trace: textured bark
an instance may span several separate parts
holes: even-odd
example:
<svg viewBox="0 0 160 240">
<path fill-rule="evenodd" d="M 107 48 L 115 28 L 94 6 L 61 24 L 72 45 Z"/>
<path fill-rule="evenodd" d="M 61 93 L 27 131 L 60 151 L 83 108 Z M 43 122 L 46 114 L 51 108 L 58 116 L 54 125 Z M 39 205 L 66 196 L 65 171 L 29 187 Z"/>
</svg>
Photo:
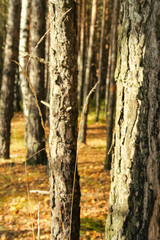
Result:
<svg viewBox="0 0 160 240">
<path fill-rule="evenodd" d="M 2 83 L 0 95 L 0 156 L 4 158 L 9 158 L 10 136 L 10 127 L 11 119 L 13 115 L 13 110 L 14 88 L 15 76 L 16 68 L 16 64 L 11 61 L 12 60 L 17 60 L 18 56 L 18 43 L 19 39 L 20 5 L 20 0 L 10 0 L 9 4 L 9 8 L 7 26 L 6 40 L 4 58 L 4 62 L 2 78 Z"/>
<path fill-rule="evenodd" d="M 98 122 L 99 120 L 100 103 L 100 90 L 102 74 L 102 68 L 103 58 L 104 42 L 105 26 L 105 20 L 106 4 L 106 0 L 103 0 L 103 9 L 102 20 L 101 31 L 100 44 L 99 61 L 99 66 L 98 81 L 99 83 L 96 89 L 96 111 L 95 122 Z"/>
<path fill-rule="evenodd" d="M 19 62 L 23 69 L 26 70 L 27 59 L 25 58 L 23 54 L 28 51 L 29 28 L 29 22 L 30 4 L 30 0 L 22 0 L 21 7 L 20 29 L 19 51 Z M 29 113 L 28 102 L 29 84 L 26 78 L 21 71 L 19 72 L 20 84 L 21 92 L 23 104 L 23 110 L 25 118 L 25 124 L 27 127 L 28 123 L 28 111 Z M 25 142 L 27 143 L 26 140 Z"/>
<path fill-rule="evenodd" d="M 31 157 L 32 155 L 36 153 L 40 150 L 45 148 L 44 130 L 42 126 L 40 116 L 37 107 L 35 103 L 35 99 L 30 89 L 29 88 L 28 97 L 28 119 L 26 127 L 26 131 L 27 153 L 27 158 Z M 31 26 L 30 30 L 31 50 L 31 55 L 32 53 L 40 58 L 45 58 L 45 41 L 42 41 L 39 46 L 35 48 L 38 42 L 45 32 L 45 18 L 46 0 L 35 0 L 31 2 Z M 31 59 L 29 67 L 29 77 L 35 91 L 43 116 L 44 118 L 44 106 L 39 101 L 45 99 L 44 79 L 44 65 L 33 59 Z M 45 149 L 32 157 L 28 162 L 28 164 L 37 164 L 39 163 L 46 164 L 47 160 L 46 153 Z"/>
<path fill-rule="evenodd" d="M 114 76 L 116 64 L 117 48 L 117 29 L 119 10 L 119 0 L 114 0 L 113 7 L 112 26 L 111 35 L 111 62 L 110 77 L 109 100 L 108 107 L 107 126 L 107 143 L 106 150 L 105 169 L 106 169 L 110 170 L 111 166 L 111 153 L 110 149 L 112 144 L 113 126 L 114 122 L 114 115 L 116 96 L 116 88 Z"/>
<path fill-rule="evenodd" d="M 93 45 L 95 30 L 96 17 L 97 9 L 97 0 L 93 0 L 92 5 L 91 21 L 90 32 L 89 43 L 88 50 L 88 54 L 86 64 L 85 78 L 84 87 L 83 102 L 83 106 L 84 106 L 89 90 L 90 79 L 91 69 L 91 64 L 93 52 Z M 84 115 L 84 117 L 82 121 L 82 128 L 81 130 L 79 139 L 80 143 L 86 143 L 86 137 L 87 121 L 88 109 L 87 109 Z"/>
<path fill-rule="evenodd" d="M 77 27 L 76 20 L 76 6 L 73 0 L 68 1 L 64 0 L 59 1 L 54 1 L 50 3 L 50 23 L 52 28 L 50 37 L 51 39 L 51 85 L 50 108 L 50 134 L 49 141 L 51 156 L 50 188 L 52 221 L 51 232 L 51 239 L 58 240 L 66 239 L 65 240 L 70 239 L 71 204 L 72 200 L 73 176 L 74 176 L 76 156 L 77 142 L 77 119 L 78 115 L 77 100 L 77 55 L 76 32 Z M 80 215 L 80 209 L 79 205 L 80 201 L 80 192 L 78 172 L 76 170 L 76 175 L 73 210 L 72 221 L 72 228 L 71 239 L 73 240 L 79 239 Z M 62 218 L 59 209 L 59 204 L 61 208 Z"/>
<path fill-rule="evenodd" d="M 115 151 L 113 159 L 111 175 L 111 188 L 109 204 L 109 212 L 106 225 L 106 240 L 154 240 L 160 238 L 160 226 L 159 222 L 160 210 L 160 133 L 160 39 L 160 0 L 146 1 L 137 1 L 133 0 L 127 1 L 123 0 L 121 3 L 121 10 L 120 27 L 118 45 L 118 56 L 116 72 L 117 88 L 117 101 L 115 134 Z"/>
</svg>

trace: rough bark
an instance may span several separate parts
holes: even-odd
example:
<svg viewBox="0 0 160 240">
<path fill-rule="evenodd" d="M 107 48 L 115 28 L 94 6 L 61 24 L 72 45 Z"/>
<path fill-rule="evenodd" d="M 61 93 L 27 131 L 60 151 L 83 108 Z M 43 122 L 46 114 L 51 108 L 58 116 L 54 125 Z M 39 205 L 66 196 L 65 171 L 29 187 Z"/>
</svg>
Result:
<svg viewBox="0 0 160 240">
<path fill-rule="evenodd" d="M 90 80 L 91 68 L 91 64 L 93 52 L 93 45 L 95 30 L 96 17 L 97 9 L 97 0 L 93 0 L 92 5 L 91 21 L 90 30 L 89 43 L 88 50 L 88 54 L 86 64 L 85 78 L 84 87 L 83 102 L 83 106 L 84 106 L 89 90 Z M 84 117 L 82 123 L 82 128 L 81 130 L 79 139 L 80 143 L 86 143 L 86 137 L 87 121 L 88 109 L 87 109 L 84 115 Z"/>
<path fill-rule="evenodd" d="M 116 88 L 114 76 L 116 64 L 117 48 L 117 27 L 118 23 L 119 7 L 119 0 L 114 0 L 113 7 L 112 26 L 112 28 L 111 33 L 112 31 L 111 40 L 111 62 L 110 77 L 109 100 L 108 107 L 107 126 L 107 143 L 106 150 L 105 169 L 106 169 L 110 170 L 111 166 L 111 155 L 112 139 L 113 131 L 114 119 L 114 115 L 116 96 Z"/>
<path fill-rule="evenodd" d="M 46 164 L 47 160 L 46 151 L 44 150 L 35 155 L 31 158 L 31 156 L 41 150 L 45 148 L 45 144 L 44 131 L 41 123 L 41 119 L 36 105 L 34 95 L 29 88 L 28 97 L 28 119 L 26 127 L 26 131 L 27 153 L 27 158 L 30 158 L 27 164 L 40 164 L 38 163 Z M 38 46 L 38 42 L 45 33 L 45 18 L 46 0 L 35 0 L 31 2 L 31 24 L 30 31 L 31 51 L 31 55 L 33 54 L 40 58 L 44 59 L 45 55 L 45 43 L 44 39 Z M 45 99 L 44 78 L 44 65 L 31 58 L 29 66 L 29 77 L 35 91 L 43 116 L 45 118 L 43 103 L 42 105 L 40 101 Z"/>
<path fill-rule="evenodd" d="M 17 60 L 18 56 L 18 43 L 19 39 L 20 7 L 20 0 L 10 0 L 9 4 L 9 8 L 7 26 L 6 40 L 4 57 L 4 61 L 2 77 L 2 83 L 0 95 L 0 156 L 4 158 L 9 158 L 10 136 L 10 127 L 11 119 L 13 115 L 13 107 L 14 91 L 14 87 L 16 68 L 16 64 L 11 61 L 13 60 Z"/>
<path fill-rule="evenodd" d="M 78 172 L 76 170 L 76 176 L 73 207 L 71 239 L 70 235 L 71 207 L 72 197 L 73 180 L 75 168 L 77 141 L 77 119 L 78 115 L 77 98 L 77 55 L 76 32 L 77 27 L 76 20 L 76 6 L 73 0 L 68 1 L 64 0 L 59 1 L 50 1 L 50 23 L 52 28 L 50 37 L 51 39 L 51 85 L 50 108 L 50 134 L 49 141 L 51 156 L 50 184 L 51 208 L 52 218 L 51 235 L 51 239 L 58 240 L 79 239 L 80 215 L 80 209 L 79 205 L 80 201 L 80 192 Z M 61 209 L 61 213 L 60 215 L 59 205 Z"/>
<path fill-rule="evenodd" d="M 100 44 L 99 59 L 99 63 L 98 70 L 99 68 L 98 77 L 98 81 L 99 83 L 96 89 L 96 111 L 95 122 L 98 122 L 99 120 L 100 103 L 100 89 L 101 85 L 102 71 L 103 56 L 104 44 L 105 25 L 105 20 L 106 4 L 106 0 L 103 0 L 103 11 L 102 18 L 101 31 Z"/>
<path fill-rule="evenodd" d="M 160 124 L 160 31 L 160 0 L 146 1 L 136 1 L 132 0 L 128 1 L 121 1 L 121 10 L 120 27 L 118 45 L 118 56 L 116 72 L 117 88 L 116 127 L 115 125 L 115 151 L 113 159 L 111 175 L 111 188 L 109 204 L 109 212 L 106 225 L 106 240 L 152 240 L 160 238 L 160 226 L 159 222 L 160 210 Z"/>
</svg>

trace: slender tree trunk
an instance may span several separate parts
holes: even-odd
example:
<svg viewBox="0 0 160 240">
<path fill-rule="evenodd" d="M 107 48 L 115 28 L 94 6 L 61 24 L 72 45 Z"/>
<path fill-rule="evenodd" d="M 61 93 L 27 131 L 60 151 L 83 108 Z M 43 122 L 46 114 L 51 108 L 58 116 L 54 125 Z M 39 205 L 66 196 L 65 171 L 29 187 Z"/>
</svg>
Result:
<svg viewBox="0 0 160 240">
<path fill-rule="evenodd" d="M 98 69 L 99 69 L 98 75 L 98 79 L 99 83 L 96 89 L 96 111 L 95 122 L 98 122 L 99 120 L 100 103 L 100 90 L 102 74 L 102 69 L 103 57 L 104 41 L 105 25 L 105 20 L 106 4 L 106 0 L 103 0 L 103 9 L 102 20 L 101 31 L 100 44 L 99 61 L 99 65 Z"/>
<path fill-rule="evenodd" d="M 11 119 L 13 115 L 13 107 L 14 91 L 14 87 L 16 68 L 16 64 L 11 61 L 13 60 L 17 60 L 18 56 L 18 43 L 19 39 L 20 7 L 20 0 L 10 0 L 9 5 L 8 19 L 7 26 L 6 40 L 4 58 L 4 62 L 2 78 L 2 83 L 0 95 L 0 156 L 4 158 L 9 158 L 10 152 L 9 153 L 10 141 L 10 127 Z"/>
<path fill-rule="evenodd" d="M 117 29 L 119 10 L 119 0 L 114 0 L 113 9 L 112 25 L 111 48 L 111 64 L 110 81 L 109 98 L 108 109 L 107 128 L 107 143 L 106 150 L 105 169 L 106 169 L 110 170 L 111 166 L 111 153 L 112 141 L 113 129 L 114 117 L 115 103 L 116 99 L 115 97 L 116 92 L 116 88 L 114 76 L 116 64 L 117 48 Z"/>
<path fill-rule="evenodd" d="M 50 1 L 50 23 L 52 28 L 50 37 L 51 39 L 51 84 L 50 107 L 50 135 L 49 142 L 51 155 L 50 188 L 52 221 L 51 232 L 51 239 L 58 240 L 66 239 L 67 240 L 72 239 L 73 240 L 79 239 L 80 215 L 80 209 L 79 205 L 80 201 L 80 195 L 79 178 L 77 170 L 75 168 L 77 141 L 77 119 L 78 115 L 77 98 L 77 55 L 76 32 L 77 27 L 76 20 L 76 6 L 73 0 L 68 1 L 63 0 L 59 1 Z M 75 186 L 73 206 L 73 214 L 71 214 L 72 196 L 74 173 L 76 170 L 75 182 Z M 72 219 L 72 223 L 71 238 L 70 237 L 70 223 Z"/>
<path fill-rule="evenodd" d="M 24 57 L 24 53 L 29 51 L 28 50 L 29 30 L 29 22 L 30 4 L 30 0 L 22 0 L 21 7 L 21 12 L 20 27 L 20 31 L 19 50 L 19 62 L 23 69 L 26 70 L 27 59 Z M 29 84 L 26 78 L 21 71 L 19 72 L 20 84 L 21 92 L 23 104 L 23 110 L 25 118 L 25 124 L 27 127 L 28 123 L 28 117 L 29 109 L 28 104 Z M 25 143 L 27 143 L 27 140 L 25 136 Z"/>
<path fill-rule="evenodd" d="M 97 8 L 97 0 L 93 0 L 92 7 L 91 19 L 90 34 L 89 41 L 88 54 L 86 66 L 85 79 L 84 87 L 83 102 L 83 106 L 84 106 L 89 90 L 90 78 L 91 68 L 91 64 L 93 52 L 93 43 L 95 31 L 96 16 Z M 82 127 L 79 140 L 81 144 L 82 143 L 86 143 L 86 135 L 87 123 L 87 119 L 88 109 L 87 109 L 84 116 L 82 124 Z"/>
<path fill-rule="evenodd" d="M 51 102 L 50 101 L 50 75 L 49 64 L 45 64 L 45 98 L 47 103 Z M 50 36 L 49 33 L 46 37 L 45 46 L 45 61 L 49 63 L 50 61 Z M 50 28 L 49 11 L 49 10 L 47 6 L 46 17 L 46 31 Z M 46 108 L 45 112 L 46 124 L 47 125 L 49 126 L 49 108 Z M 48 7 L 48 2 L 47 1 L 47 5 Z"/>
<path fill-rule="evenodd" d="M 105 95 L 105 108 L 106 120 L 108 116 L 108 106 L 109 94 L 110 78 L 111 63 L 111 46 L 109 45 L 108 57 L 107 72 L 106 80 Z"/>
<path fill-rule="evenodd" d="M 40 151 L 45 148 L 44 130 L 41 123 L 41 119 L 37 108 L 33 94 L 29 88 L 28 99 L 28 121 L 26 127 L 27 154 L 27 158 L 31 158 L 30 159 L 27 164 L 40 164 L 38 163 L 46 164 L 47 161 L 46 150 Z M 36 47 L 40 38 L 44 35 L 45 31 L 45 18 L 46 0 L 35 0 L 31 2 L 31 27 L 30 31 L 31 45 L 31 55 L 33 54 L 40 58 L 44 59 L 45 55 L 45 41 L 43 41 Z M 34 89 L 44 118 L 45 118 L 44 110 L 44 106 L 43 106 L 40 101 L 45 100 L 44 77 L 44 65 L 33 59 L 31 59 L 29 66 L 29 77 Z M 31 156 L 37 152 L 41 151 L 32 157 Z"/>
<path fill-rule="evenodd" d="M 109 213 L 107 218 L 106 231 L 106 240 L 113 240 L 117 239 L 122 240 L 154 240 L 160 238 L 160 226 L 159 222 L 160 208 L 160 131 L 160 57 L 160 0 L 155 0 L 150 2 L 130 1 L 123 0 L 121 3 L 121 12 L 118 48 L 118 55 L 116 72 L 117 88 L 116 127 L 115 125 L 115 151 L 113 159 L 111 175 L 112 180 L 109 204 Z"/>
<path fill-rule="evenodd" d="M 82 6 L 81 17 L 81 21 L 80 38 L 80 44 L 79 57 L 78 55 L 79 60 L 78 67 L 79 69 L 78 74 L 78 105 L 79 109 L 81 108 L 82 98 L 82 91 L 84 75 L 84 69 L 85 53 L 85 22 L 86 6 L 86 0 L 82 0 Z"/>
</svg>

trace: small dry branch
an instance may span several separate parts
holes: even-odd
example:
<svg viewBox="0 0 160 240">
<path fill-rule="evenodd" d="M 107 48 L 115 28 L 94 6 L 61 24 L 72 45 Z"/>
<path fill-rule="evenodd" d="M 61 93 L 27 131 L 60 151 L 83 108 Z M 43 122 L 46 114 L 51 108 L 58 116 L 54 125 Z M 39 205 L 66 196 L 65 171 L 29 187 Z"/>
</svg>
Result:
<svg viewBox="0 0 160 240">
<path fill-rule="evenodd" d="M 32 193 L 36 193 L 40 194 L 49 195 L 51 193 L 49 191 L 37 190 L 31 190 L 28 192 Z"/>
</svg>

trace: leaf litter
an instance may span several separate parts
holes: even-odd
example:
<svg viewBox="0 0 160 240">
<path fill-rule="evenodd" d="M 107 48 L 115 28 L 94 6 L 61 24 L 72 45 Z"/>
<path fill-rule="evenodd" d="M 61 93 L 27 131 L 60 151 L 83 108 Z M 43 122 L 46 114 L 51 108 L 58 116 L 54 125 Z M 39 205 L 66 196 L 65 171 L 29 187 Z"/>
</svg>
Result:
<svg viewBox="0 0 160 240">
<path fill-rule="evenodd" d="M 27 166 L 27 170 L 25 170 L 25 164 L 26 148 L 24 142 L 24 133 L 25 125 L 24 118 L 22 113 L 16 113 L 12 121 L 11 128 L 11 158 L 6 160 L 1 159 L 0 164 L 0 239 L 8 240 L 17 239 L 19 240 L 24 239 L 28 240 L 33 239 L 37 239 L 38 223 L 38 205 L 39 207 L 39 217 L 40 239 L 50 240 L 50 222 L 51 218 L 50 213 L 50 204 L 49 195 L 44 195 L 26 192 L 28 187 L 31 190 L 49 190 L 49 180 L 46 174 L 46 167 L 41 165 L 35 166 Z M 105 224 L 108 208 L 108 202 L 110 186 L 110 179 L 109 172 L 104 170 L 104 164 L 106 145 L 106 129 L 105 124 L 99 123 L 89 124 L 87 131 L 87 144 L 80 145 L 78 160 L 78 169 L 80 177 L 81 195 L 81 219 L 80 240 L 87 240 L 104 239 Z"/>
</svg>

